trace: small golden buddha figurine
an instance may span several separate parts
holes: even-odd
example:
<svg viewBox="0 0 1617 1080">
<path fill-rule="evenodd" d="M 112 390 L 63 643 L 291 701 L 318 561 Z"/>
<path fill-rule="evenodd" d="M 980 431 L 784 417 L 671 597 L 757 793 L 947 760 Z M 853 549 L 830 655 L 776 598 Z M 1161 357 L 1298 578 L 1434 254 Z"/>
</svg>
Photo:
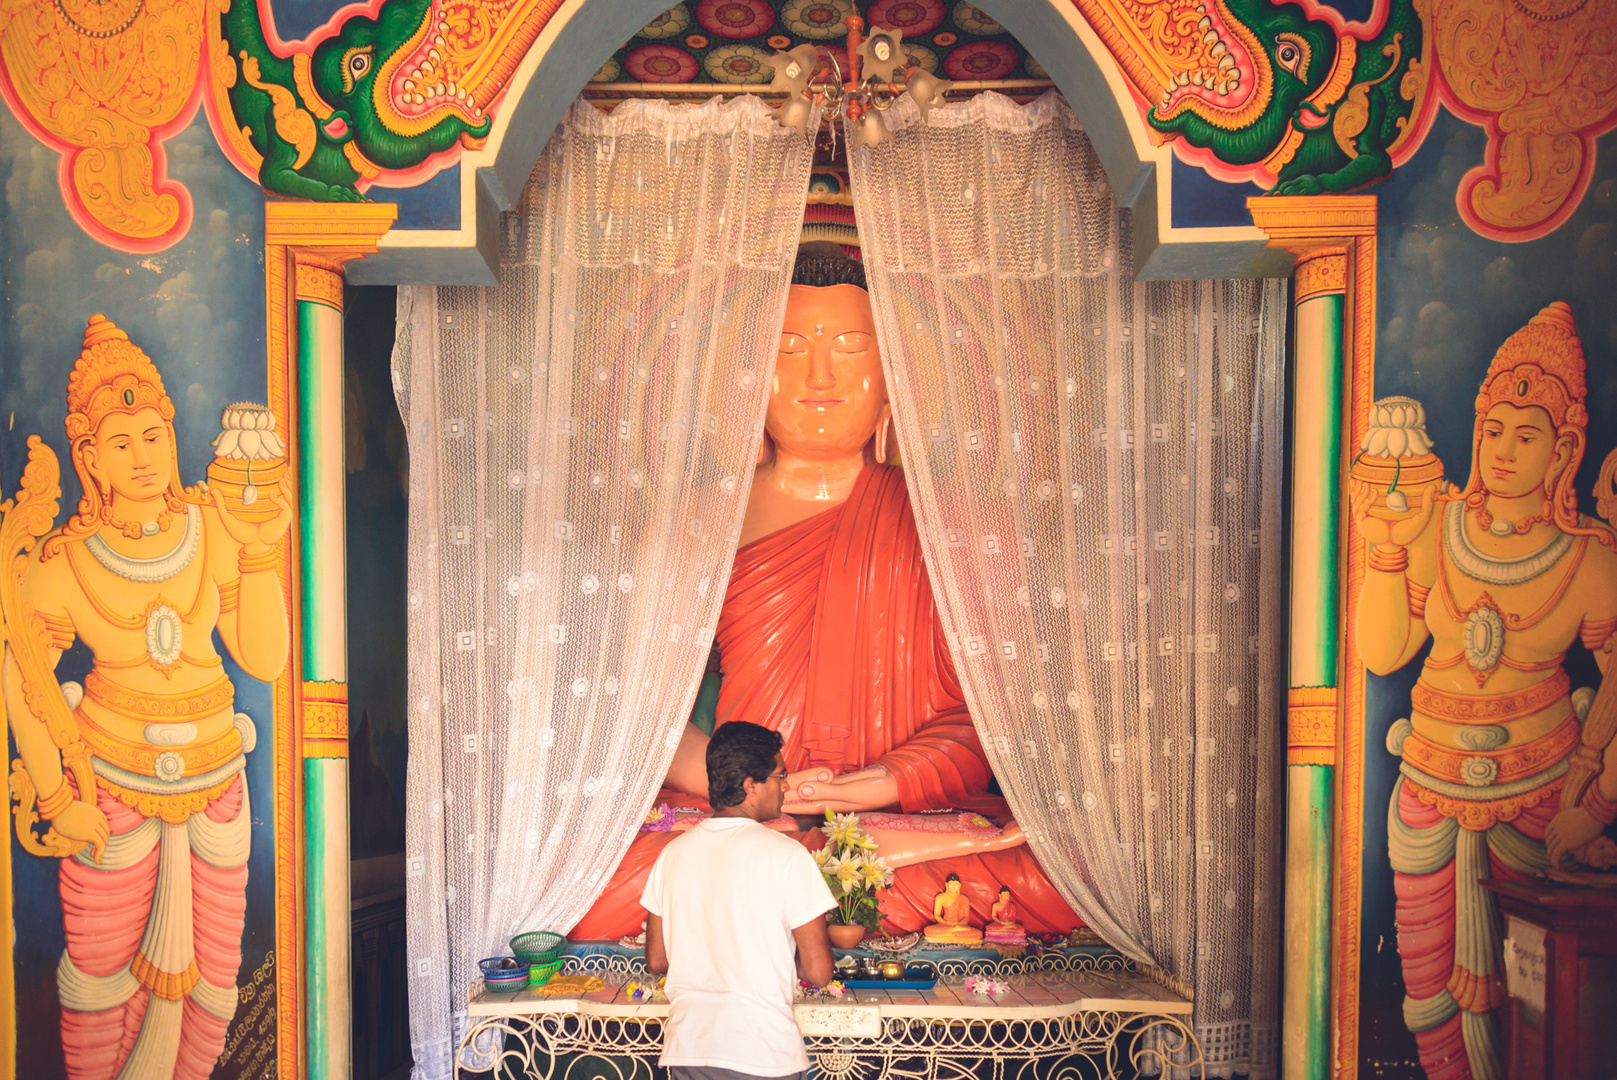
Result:
<svg viewBox="0 0 1617 1080">
<path fill-rule="evenodd" d="M 1022 946 L 1026 944 L 1026 931 L 1017 921 L 1017 910 L 1009 887 L 1002 885 L 999 891 L 998 898 L 990 910 L 990 921 L 984 931 L 984 939 L 990 944 L 1014 946 Z"/>
<path fill-rule="evenodd" d="M 933 906 L 933 912 L 936 923 L 925 927 L 923 932 L 927 942 L 953 944 L 977 944 L 983 940 L 983 932 L 969 925 L 970 908 L 968 899 L 961 894 L 961 882 L 958 874 L 951 873 L 946 879 L 944 891 L 935 895 Z"/>
</svg>

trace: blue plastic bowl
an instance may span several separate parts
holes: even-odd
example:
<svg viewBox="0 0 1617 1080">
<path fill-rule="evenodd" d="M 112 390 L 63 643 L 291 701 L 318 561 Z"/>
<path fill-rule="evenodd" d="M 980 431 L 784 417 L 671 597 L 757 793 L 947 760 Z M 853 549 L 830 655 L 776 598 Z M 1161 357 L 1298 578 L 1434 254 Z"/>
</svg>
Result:
<svg viewBox="0 0 1617 1080">
<path fill-rule="evenodd" d="M 513 957 L 491 957 L 478 962 L 486 987 L 491 990 L 500 991 L 517 990 L 527 985 L 529 976 L 529 965 Z"/>
</svg>

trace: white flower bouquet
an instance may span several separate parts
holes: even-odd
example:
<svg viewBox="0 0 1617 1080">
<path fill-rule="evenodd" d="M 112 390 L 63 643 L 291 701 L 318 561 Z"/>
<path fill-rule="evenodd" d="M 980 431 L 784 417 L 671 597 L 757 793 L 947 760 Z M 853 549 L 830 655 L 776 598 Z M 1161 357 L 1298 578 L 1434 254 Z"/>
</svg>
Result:
<svg viewBox="0 0 1617 1080">
<path fill-rule="evenodd" d="M 862 926 L 872 932 L 879 932 L 880 915 L 875 891 L 892 885 L 895 873 L 875 851 L 877 846 L 871 835 L 860 828 L 858 814 L 837 814 L 826 811 L 826 822 L 820 829 L 827 837 L 827 844 L 813 855 L 837 903 L 832 919 L 833 924 Z"/>
</svg>

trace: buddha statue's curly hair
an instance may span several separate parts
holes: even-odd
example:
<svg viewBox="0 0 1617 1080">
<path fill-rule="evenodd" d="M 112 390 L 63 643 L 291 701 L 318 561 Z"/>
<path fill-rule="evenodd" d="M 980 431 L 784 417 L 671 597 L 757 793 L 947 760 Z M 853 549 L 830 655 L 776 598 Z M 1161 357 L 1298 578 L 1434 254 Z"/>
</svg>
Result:
<svg viewBox="0 0 1617 1080">
<path fill-rule="evenodd" d="M 837 243 L 817 241 L 803 244 L 799 249 L 791 281 L 792 285 L 823 287 L 850 284 L 869 291 L 863 263 L 848 256 Z"/>
</svg>

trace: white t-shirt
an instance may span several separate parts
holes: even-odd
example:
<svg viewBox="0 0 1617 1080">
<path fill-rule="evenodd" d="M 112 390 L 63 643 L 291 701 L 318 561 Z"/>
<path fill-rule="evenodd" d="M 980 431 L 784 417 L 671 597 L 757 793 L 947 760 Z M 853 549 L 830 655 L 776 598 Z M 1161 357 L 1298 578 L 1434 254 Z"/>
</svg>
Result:
<svg viewBox="0 0 1617 1080">
<path fill-rule="evenodd" d="M 659 1065 L 723 1068 L 763 1077 L 777 1077 L 807 1069 L 808 1061 L 792 1009 L 797 979 L 793 931 L 836 905 L 809 851 L 793 840 L 746 817 L 709 818 L 668 844 L 651 870 L 640 904 L 661 918 L 669 969 L 665 986 L 671 1009 Z"/>
</svg>

